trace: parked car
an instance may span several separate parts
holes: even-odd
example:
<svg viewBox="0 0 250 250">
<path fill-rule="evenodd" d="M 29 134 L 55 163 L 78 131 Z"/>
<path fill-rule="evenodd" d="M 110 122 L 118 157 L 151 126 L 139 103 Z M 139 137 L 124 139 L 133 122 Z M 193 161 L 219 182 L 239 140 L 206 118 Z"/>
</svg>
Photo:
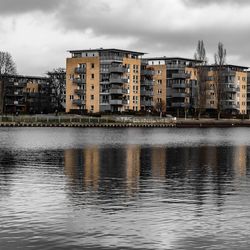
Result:
<svg viewBox="0 0 250 250">
<path fill-rule="evenodd" d="M 176 121 L 176 117 L 173 116 L 169 114 L 166 114 L 166 118 L 171 120 Z"/>
</svg>

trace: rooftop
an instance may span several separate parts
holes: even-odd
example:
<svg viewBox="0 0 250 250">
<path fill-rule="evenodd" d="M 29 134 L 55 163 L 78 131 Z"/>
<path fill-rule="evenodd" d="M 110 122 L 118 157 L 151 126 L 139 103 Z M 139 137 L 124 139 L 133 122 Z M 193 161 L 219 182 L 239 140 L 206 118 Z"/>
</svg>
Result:
<svg viewBox="0 0 250 250">
<path fill-rule="evenodd" d="M 249 69 L 249 67 L 245 66 L 236 65 L 232 64 L 226 64 L 221 66 L 226 67 L 231 67 L 243 69 Z M 213 64 L 211 65 L 205 65 L 202 67 L 211 67 L 209 68 L 214 67 L 218 67 L 218 65 Z"/>
<path fill-rule="evenodd" d="M 19 75 L 9 74 L 2 74 L 1 76 L 0 74 L 0 78 L 13 78 L 26 79 L 41 80 L 48 80 L 48 77 L 36 76 Z"/>
<path fill-rule="evenodd" d="M 92 52 L 117 52 L 134 54 L 138 55 L 142 55 L 146 54 L 146 53 L 134 51 L 126 50 L 112 48 L 108 49 L 98 48 L 100 49 L 95 49 L 79 50 L 70 50 L 67 52 L 73 53 L 77 53 Z"/>
<path fill-rule="evenodd" d="M 202 62 L 202 60 L 198 60 L 189 58 L 179 57 L 170 57 L 162 56 L 164 57 L 159 57 L 145 58 L 143 59 L 150 60 L 166 60 L 164 61 L 169 60 L 180 60 L 187 61 L 198 62 L 196 63 Z"/>
</svg>

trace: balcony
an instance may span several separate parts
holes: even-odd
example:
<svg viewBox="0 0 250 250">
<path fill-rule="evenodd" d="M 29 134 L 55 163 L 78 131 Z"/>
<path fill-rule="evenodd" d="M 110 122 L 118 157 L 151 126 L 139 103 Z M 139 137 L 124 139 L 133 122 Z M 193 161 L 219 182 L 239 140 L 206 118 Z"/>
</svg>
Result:
<svg viewBox="0 0 250 250">
<path fill-rule="evenodd" d="M 172 69 L 173 70 L 180 69 L 184 69 L 185 67 L 185 65 L 177 64 L 167 64 L 167 70 Z"/>
<path fill-rule="evenodd" d="M 76 105 L 80 106 L 84 105 L 84 101 L 79 99 L 76 99 L 72 100 L 72 103 Z"/>
<path fill-rule="evenodd" d="M 172 78 L 185 79 L 190 78 L 190 74 L 186 73 L 173 73 L 172 76 Z"/>
<path fill-rule="evenodd" d="M 111 56 L 101 56 L 101 62 L 117 62 L 122 63 L 123 61 L 123 57 L 110 55 Z"/>
<path fill-rule="evenodd" d="M 111 88 L 110 90 L 110 94 L 127 94 L 128 93 L 127 89 L 119 88 Z"/>
<path fill-rule="evenodd" d="M 8 82 L 4 85 L 7 87 L 24 88 L 26 84 L 27 83 L 19 82 Z"/>
<path fill-rule="evenodd" d="M 235 103 L 223 103 L 222 105 L 222 109 L 240 109 L 239 105 L 238 105 Z"/>
<path fill-rule="evenodd" d="M 223 87 L 223 91 L 226 92 L 235 93 L 240 91 L 239 85 L 238 87 L 236 84 L 225 84 Z"/>
<path fill-rule="evenodd" d="M 187 88 L 190 86 L 186 83 L 173 83 L 172 86 L 172 88 Z"/>
<path fill-rule="evenodd" d="M 225 71 L 223 72 L 223 76 L 228 77 L 236 77 L 236 71 L 228 70 L 230 71 Z"/>
<path fill-rule="evenodd" d="M 111 77 L 109 82 L 111 83 L 115 83 L 120 84 L 127 83 L 128 81 L 128 79 L 127 78 L 123 78 Z"/>
<path fill-rule="evenodd" d="M 85 84 L 86 84 L 86 79 L 75 78 L 74 80 L 73 78 L 73 83 L 80 85 Z"/>
<path fill-rule="evenodd" d="M 155 70 L 141 70 L 141 75 L 145 75 L 152 76 L 155 74 L 154 71 Z"/>
<path fill-rule="evenodd" d="M 22 100 L 17 100 L 19 101 L 15 100 L 7 100 L 5 103 L 6 106 L 25 106 L 25 102 Z"/>
<path fill-rule="evenodd" d="M 149 86 L 153 86 L 154 83 L 153 80 L 141 80 L 141 85 Z"/>
<path fill-rule="evenodd" d="M 142 100 L 141 102 L 141 106 L 145 106 L 150 107 L 154 106 L 154 105 L 153 101 L 148 100 L 150 101 L 146 101 Z"/>
<path fill-rule="evenodd" d="M 13 91 L 7 91 L 5 95 L 8 96 L 13 96 L 22 97 L 24 94 L 22 92 L 16 91 L 11 92 Z"/>
<path fill-rule="evenodd" d="M 174 102 L 173 104 L 172 102 L 172 107 L 177 108 L 188 108 L 190 104 L 189 103 L 179 102 Z"/>
<path fill-rule="evenodd" d="M 76 67 L 75 69 L 75 73 L 78 74 L 86 74 L 86 68 L 80 67 Z"/>
<path fill-rule="evenodd" d="M 128 71 L 127 68 L 126 68 L 122 66 L 111 66 L 109 70 L 111 74 L 112 73 L 121 73 L 122 74 L 127 72 Z"/>
<path fill-rule="evenodd" d="M 128 104 L 128 101 L 126 100 L 117 99 L 114 99 L 110 100 L 110 105 L 124 105 Z"/>
<path fill-rule="evenodd" d="M 75 94 L 79 95 L 80 96 L 85 95 L 86 91 L 85 89 L 75 89 Z"/>
<path fill-rule="evenodd" d="M 189 94 L 187 93 L 182 93 L 174 92 L 173 94 L 172 92 L 172 97 L 177 98 L 184 98 L 189 96 Z"/>
<path fill-rule="evenodd" d="M 146 96 L 153 96 L 153 91 L 149 90 L 141 90 L 140 93 L 141 95 Z"/>
</svg>

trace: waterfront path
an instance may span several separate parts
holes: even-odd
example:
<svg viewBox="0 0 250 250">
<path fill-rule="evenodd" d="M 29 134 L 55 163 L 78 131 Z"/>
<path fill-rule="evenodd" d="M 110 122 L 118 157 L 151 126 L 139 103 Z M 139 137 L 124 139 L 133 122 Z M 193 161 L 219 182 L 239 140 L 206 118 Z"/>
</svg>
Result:
<svg viewBox="0 0 250 250">
<path fill-rule="evenodd" d="M 221 120 L 213 119 L 186 119 L 180 118 L 174 119 L 154 117 L 115 116 L 107 116 L 97 117 L 74 115 L 57 115 L 59 116 L 51 115 L 28 115 L 12 116 L 0 116 L 0 126 L 3 127 L 167 127 L 188 128 L 197 127 L 201 128 L 216 127 L 250 127 L 250 119 L 219 119 Z"/>
</svg>

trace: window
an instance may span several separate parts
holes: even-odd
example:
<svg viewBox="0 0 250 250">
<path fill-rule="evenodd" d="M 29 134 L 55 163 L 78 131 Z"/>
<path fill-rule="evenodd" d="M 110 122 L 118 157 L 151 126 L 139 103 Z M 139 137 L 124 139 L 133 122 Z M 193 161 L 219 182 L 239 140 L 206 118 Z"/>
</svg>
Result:
<svg viewBox="0 0 250 250">
<path fill-rule="evenodd" d="M 73 100 L 74 98 L 74 96 L 72 95 L 70 95 L 70 100 Z"/>
<path fill-rule="evenodd" d="M 91 74 L 91 78 L 94 79 L 94 74 Z"/>
<path fill-rule="evenodd" d="M 91 100 L 94 100 L 94 95 L 91 95 Z"/>
<path fill-rule="evenodd" d="M 162 84 L 162 80 L 157 80 L 157 82 L 160 86 Z"/>
<path fill-rule="evenodd" d="M 94 66 L 94 63 L 91 63 L 91 67 L 93 70 Z"/>
<path fill-rule="evenodd" d="M 244 77 L 242 77 L 242 81 L 246 81 L 246 78 Z"/>
<path fill-rule="evenodd" d="M 91 105 L 91 111 L 94 111 L 94 107 L 95 106 Z"/>
<path fill-rule="evenodd" d="M 91 90 L 94 90 L 94 85 L 92 84 L 91 86 Z"/>
</svg>

